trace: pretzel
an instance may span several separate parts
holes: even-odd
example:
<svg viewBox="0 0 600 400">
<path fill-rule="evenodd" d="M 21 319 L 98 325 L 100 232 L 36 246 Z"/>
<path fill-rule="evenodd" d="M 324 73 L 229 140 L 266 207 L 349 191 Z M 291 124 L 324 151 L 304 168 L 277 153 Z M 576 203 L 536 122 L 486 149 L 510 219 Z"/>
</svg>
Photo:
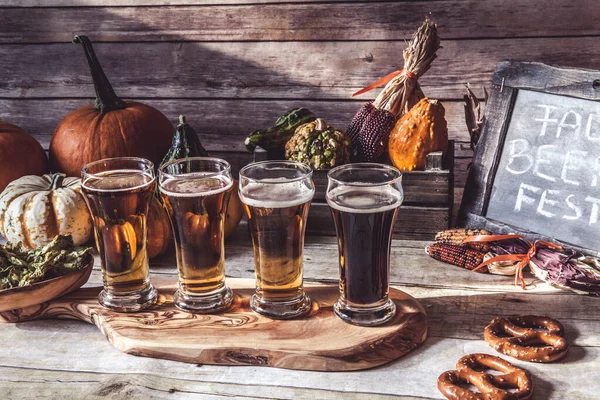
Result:
<svg viewBox="0 0 600 400">
<path fill-rule="evenodd" d="M 526 371 L 517 367 L 498 357 L 490 355 L 477 353 L 462 357 L 456 364 L 456 370 L 448 371 L 441 374 L 438 379 L 438 389 L 448 400 L 507 400 L 528 399 L 532 393 L 532 380 L 530 374 Z M 474 385 L 480 392 L 480 394 L 457 385 L 462 383 Z M 488 369 L 503 372 L 499 375 L 493 375 L 484 371 Z M 507 389 L 517 389 L 511 392 Z"/>
<path fill-rule="evenodd" d="M 559 322 L 548 317 L 528 315 L 515 317 L 497 317 L 485 328 L 484 333 L 485 341 L 496 350 L 501 353 L 523 361 L 539 362 L 544 363 L 555 361 L 565 356 L 569 349 L 569 345 L 564 337 L 564 328 Z M 543 328 L 546 330 L 539 330 L 535 328 Z M 511 335 L 506 338 L 506 334 Z"/>
</svg>

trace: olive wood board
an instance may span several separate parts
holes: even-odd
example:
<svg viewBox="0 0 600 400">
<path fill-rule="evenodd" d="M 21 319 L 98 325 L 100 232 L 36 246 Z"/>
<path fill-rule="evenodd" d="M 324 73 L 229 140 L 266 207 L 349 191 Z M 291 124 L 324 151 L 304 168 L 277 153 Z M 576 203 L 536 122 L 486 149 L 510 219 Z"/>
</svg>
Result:
<svg viewBox="0 0 600 400">
<path fill-rule="evenodd" d="M 75 319 L 95 324 L 114 347 L 128 354 L 200 364 L 245 365 L 256 365 L 301 370 L 330 371 L 346 371 L 366 369 L 385 364 L 399 358 L 423 343 L 427 335 L 427 316 L 421 304 L 416 299 L 401 291 L 391 287 L 390 294 L 397 307 L 397 313 L 391 321 L 379 327 L 360 327 L 346 323 L 334 315 L 332 305 L 339 296 L 338 286 L 307 284 L 304 288 L 314 302 L 311 312 L 302 318 L 290 320 L 273 320 L 256 314 L 249 308 L 249 300 L 254 291 L 254 279 L 227 279 L 234 293 L 234 302 L 231 310 L 218 314 L 193 314 L 174 308 L 172 297 L 177 285 L 176 277 L 162 277 L 152 280 L 159 293 L 158 304 L 145 311 L 134 313 L 118 313 L 101 307 L 96 299 L 101 287 L 82 288 L 58 299 L 30 307 L 0 313 L 0 321 L 13 323 L 42 319 Z"/>
</svg>

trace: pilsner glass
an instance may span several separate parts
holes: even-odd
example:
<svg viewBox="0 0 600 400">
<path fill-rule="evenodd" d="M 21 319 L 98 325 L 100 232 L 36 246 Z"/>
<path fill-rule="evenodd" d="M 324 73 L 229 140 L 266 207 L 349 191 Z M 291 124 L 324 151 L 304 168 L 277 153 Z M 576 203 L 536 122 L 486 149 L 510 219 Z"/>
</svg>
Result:
<svg viewBox="0 0 600 400">
<path fill-rule="evenodd" d="M 143 158 L 125 157 L 105 159 L 85 165 L 82 169 L 82 188 L 86 202 L 93 218 L 95 237 L 100 256 L 104 287 L 99 296 L 99 302 L 105 307 L 116 311 L 131 312 L 143 309 L 156 302 L 157 292 L 150 283 L 148 258 L 146 246 L 147 240 L 147 218 L 149 205 L 155 189 L 155 179 L 153 163 Z"/>
<path fill-rule="evenodd" d="M 179 308 L 190 312 L 208 313 L 220 311 L 230 306 L 233 298 L 232 291 L 225 285 L 224 252 L 224 224 L 227 206 L 233 186 L 229 163 L 218 158 L 196 157 L 175 160 L 164 164 L 159 171 L 159 190 L 170 218 L 176 245 L 176 255 L 179 274 L 179 287 L 174 296 L 174 304 Z"/>
<path fill-rule="evenodd" d="M 326 197 L 334 219 L 338 239 L 340 274 L 340 297 L 334 305 L 334 311 L 343 320 L 353 324 L 365 326 L 380 325 L 391 319 L 395 313 L 395 306 L 389 297 L 390 250 L 393 230 L 399 208 L 403 200 L 403 193 L 401 183 L 402 174 L 399 170 L 391 166 L 381 164 L 359 163 L 345 165 L 332 169 L 328 174 L 328 187 Z"/>
<path fill-rule="evenodd" d="M 314 187 L 311 168 L 304 164 L 288 161 L 267 161 L 250 164 L 240 171 L 240 198 L 245 208 L 253 243 L 256 280 L 256 291 L 250 302 L 251 308 L 256 312 L 274 319 L 284 319 L 296 317 L 309 311 L 312 300 L 303 292 L 303 255 L 306 221 L 310 204 L 314 194 Z"/>
</svg>

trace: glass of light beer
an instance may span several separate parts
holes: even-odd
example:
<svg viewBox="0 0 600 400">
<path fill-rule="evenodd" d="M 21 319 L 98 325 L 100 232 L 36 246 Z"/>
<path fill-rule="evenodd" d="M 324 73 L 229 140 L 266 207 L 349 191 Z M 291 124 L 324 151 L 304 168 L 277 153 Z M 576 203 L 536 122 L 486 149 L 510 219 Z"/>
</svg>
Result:
<svg viewBox="0 0 600 400">
<path fill-rule="evenodd" d="M 383 324 L 393 318 L 396 307 L 389 297 L 390 251 L 393 229 L 403 197 L 401 182 L 402 174 L 397 168 L 388 165 L 367 163 L 344 164 L 329 171 L 326 198 L 334 219 L 338 240 L 340 275 L 340 297 L 334 305 L 334 311 L 343 321 L 362 326 L 371 326 Z"/>
<path fill-rule="evenodd" d="M 177 264 L 179 273 L 179 287 L 174 296 L 174 304 L 179 308 L 187 311 L 201 313 L 212 313 L 226 309 L 231 305 L 233 297 L 232 292 L 225 282 L 224 253 L 224 225 L 227 208 L 233 185 L 229 162 L 216 158 L 196 157 L 176 160 L 167 163 L 159 169 L 159 189 L 166 209 L 170 218 L 175 240 Z"/>
<path fill-rule="evenodd" d="M 157 297 L 157 290 L 150 284 L 148 258 L 146 246 L 147 238 L 147 218 L 149 205 L 155 189 L 155 178 L 153 162 L 140 158 L 127 157 L 105 159 L 85 165 L 82 169 L 82 188 L 86 202 L 93 218 L 95 237 L 100 256 L 104 287 L 99 296 L 99 303 L 107 308 L 122 312 L 132 312 L 141 310 L 154 303 Z"/>
<path fill-rule="evenodd" d="M 247 215 L 253 246 L 256 280 L 256 291 L 249 304 L 256 313 L 275 319 L 288 319 L 304 314 L 310 310 L 311 300 L 303 291 L 303 255 L 306 221 L 310 204 L 314 194 L 314 187 L 311 168 L 305 164 L 288 161 L 267 161 L 247 165 L 240 172 L 240 185 L 239 194 Z"/>
</svg>

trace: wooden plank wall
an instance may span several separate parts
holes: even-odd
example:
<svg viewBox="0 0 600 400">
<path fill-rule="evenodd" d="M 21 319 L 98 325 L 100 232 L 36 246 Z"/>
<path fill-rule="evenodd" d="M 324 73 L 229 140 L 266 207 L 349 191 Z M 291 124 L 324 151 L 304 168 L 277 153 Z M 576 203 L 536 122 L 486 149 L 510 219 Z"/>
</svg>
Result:
<svg viewBox="0 0 600 400">
<path fill-rule="evenodd" d="M 200 133 L 206 148 L 215 151 L 243 150 L 242 138 L 253 129 L 266 126 L 288 109 L 299 106 L 308 107 L 334 125 L 344 128 L 361 103 L 374 97 L 376 91 L 352 100 L 350 94 L 402 65 L 402 51 L 407 40 L 430 11 L 438 25 L 443 47 L 429 72 L 421 82 L 427 96 L 441 98 L 446 107 L 451 139 L 456 140 L 455 198 L 458 205 L 462 196 L 470 154 L 462 107 L 463 83 L 470 82 L 480 96 L 484 85 L 489 87 L 495 64 L 503 59 L 528 60 L 568 66 L 600 68 L 598 46 L 600 10 L 593 0 L 447 0 L 425 1 L 175 0 L 0 0 L 0 119 L 14 123 L 30 131 L 46 146 L 57 122 L 70 111 L 91 101 L 94 92 L 81 48 L 70 43 L 74 34 L 87 34 L 94 42 L 100 59 L 118 94 L 125 98 L 144 101 L 160 109 L 175 122 L 177 115 L 184 112 Z"/>
</svg>

